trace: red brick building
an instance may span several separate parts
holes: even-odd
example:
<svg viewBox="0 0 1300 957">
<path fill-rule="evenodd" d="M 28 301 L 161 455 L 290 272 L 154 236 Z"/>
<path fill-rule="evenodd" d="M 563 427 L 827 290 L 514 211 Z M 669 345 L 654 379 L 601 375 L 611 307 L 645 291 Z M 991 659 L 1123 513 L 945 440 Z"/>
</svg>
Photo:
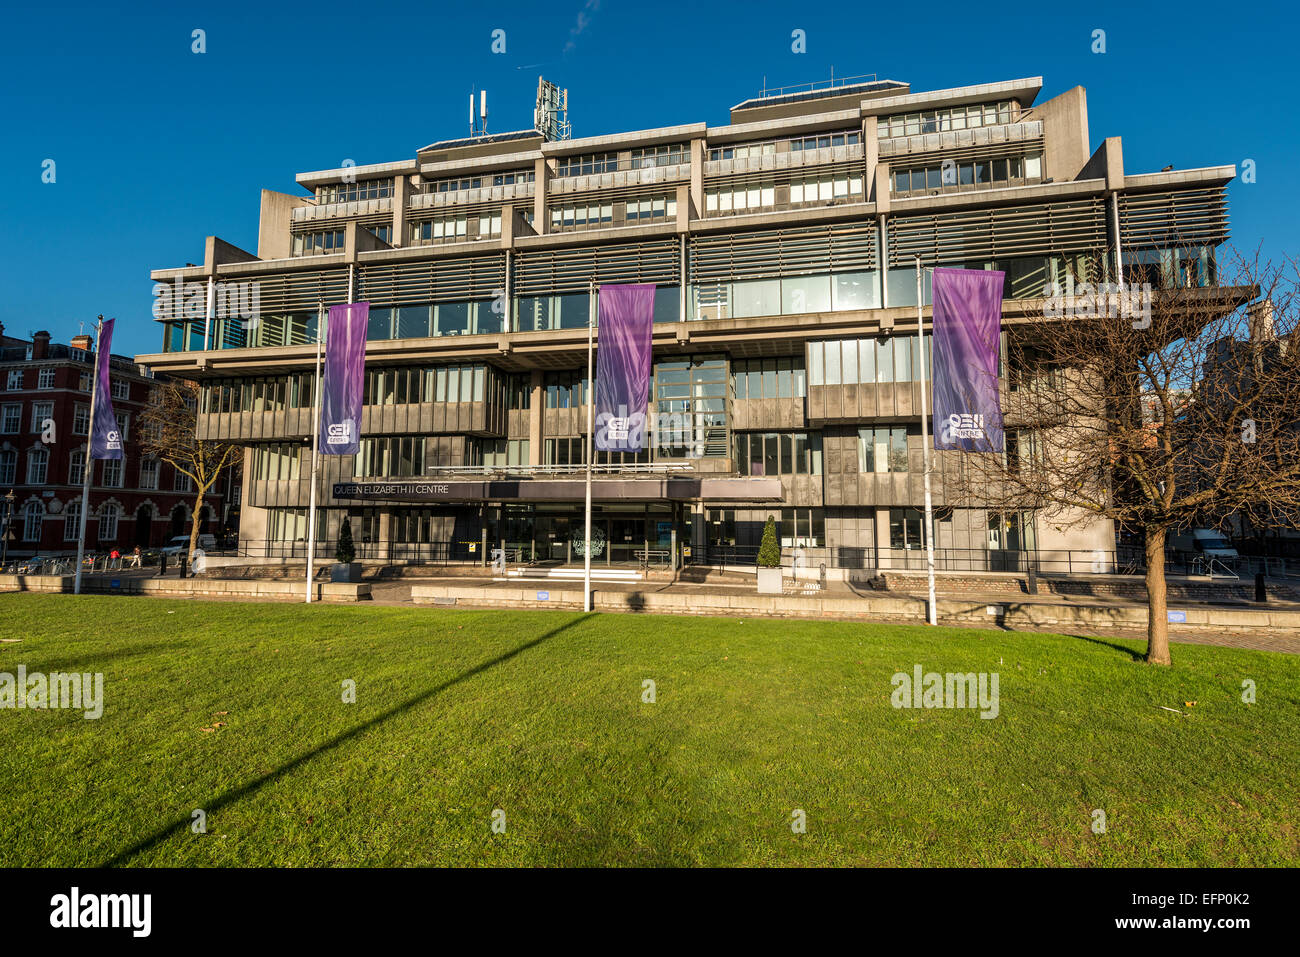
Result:
<svg viewBox="0 0 1300 957">
<path fill-rule="evenodd" d="M 45 555 L 76 552 L 86 443 L 90 420 L 90 392 L 94 366 L 93 335 L 75 336 L 70 345 L 51 343 L 49 332 L 36 332 L 30 341 L 6 336 L 0 324 L 0 523 L 9 493 L 13 495 L 8 533 L 8 556 Z M 110 359 L 111 401 L 125 445 L 123 459 L 93 461 L 86 534 L 87 550 L 130 552 L 135 546 L 158 547 L 175 535 L 188 534 L 195 496 L 189 479 L 165 463 L 143 455 L 139 444 L 140 415 L 147 407 L 155 380 L 149 369 L 116 354 Z M 228 474 L 205 495 L 200 530 L 221 539 L 238 524 L 238 484 Z"/>
</svg>

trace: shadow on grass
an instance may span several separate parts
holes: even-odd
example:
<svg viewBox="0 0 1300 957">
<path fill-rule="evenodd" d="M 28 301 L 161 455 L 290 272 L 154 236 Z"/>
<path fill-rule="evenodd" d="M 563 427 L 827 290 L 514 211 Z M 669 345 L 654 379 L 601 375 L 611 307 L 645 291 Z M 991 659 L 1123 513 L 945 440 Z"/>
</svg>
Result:
<svg viewBox="0 0 1300 957">
<path fill-rule="evenodd" d="M 1135 651 L 1134 649 L 1093 636 L 1081 635 L 1069 635 L 1069 637 L 1082 641 L 1099 645 L 1120 652 L 1135 661 L 1146 661 L 1146 650 Z"/>
<path fill-rule="evenodd" d="M 348 741 L 363 732 L 391 718 L 408 711 L 456 685 L 499 665 L 586 620 L 590 616 L 584 615 L 462 673 L 387 710 L 363 723 L 324 742 L 281 766 L 211 800 L 200 805 L 208 814 L 251 794 L 292 770 Z M 133 846 L 118 853 L 103 863 L 101 867 L 115 867 L 126 863 L 135 856 L 156 846 L 170 836 L 188 828 L 192 819 L 187 816 L 169 824 Z"/>
</svg>

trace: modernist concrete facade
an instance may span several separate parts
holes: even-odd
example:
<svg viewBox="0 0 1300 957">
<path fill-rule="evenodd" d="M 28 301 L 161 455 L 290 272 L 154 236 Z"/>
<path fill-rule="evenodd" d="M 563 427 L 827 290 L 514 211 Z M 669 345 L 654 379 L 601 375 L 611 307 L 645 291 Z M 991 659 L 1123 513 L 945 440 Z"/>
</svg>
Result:
<svg viewBox="0 0 1300 957">
<path fill-rule="evenodd" d="M 481 556 L 482 543 L 503 541 L 540 560 L 575 560 L 582 487 L 568 471 L 582 461 L 588 298 L 591 283 L 656 282 L 650 448 L 633 462 L 600 461 L 595 555 L 608 562 L 661 559 L 674 539 L 697 558 L 757 545 L 764 518 L 776 516 L 784 543 L 834 567 L 906 567 L 920 555 L 922 490 L 916 263 L 1005 270 L 1005 324 L 1041 318 L 1045 286 L 1134 279 L 1214 285 L 1214 249 L 1227 238 L 1226 191 L 1234 166 L 1138 174 L 1126 172 L 1119 138 L 1091 145 L 1084 89 L 1076 87 L 1040 102 L 1040 77 L 920 93 L 897 81 L 873 80 L 741 102 L 722 126 L 703 123 L 553 142 L 533 131 L 433 143 L 408 160 L 298 174 L 307 196 L 264 191 L 256 256 L 209 236 L 203 265 L 153 270 L 153 281 L 191 293 L 162 299 L 163 350 L 137 361 L 204 383 L 199 433 L 247 445 L 241 537 L 252 554 L 301 554 L 308 494 L 317 311 L 336 302 L 369 301 L 372 309 L 362 455 L 324 458 L 318 490 L 322 539 L 331 542 L 345 513 L 366 557 Z M 1115 531 L 1105 522 L 1064 532 L 1034 514 L 991 515 L 960 500 L 945 477 L 961 465 L 955 452 L 935 457 L 936 540 L 942 565 L 996 569 L 1002 550 L 1111 552 Z M 231 316 L 230 302 L 251 282 L 260 294 L 255 320 Z M 922 292 L 922 326 L 929 328 L 928 277 Z"/>
</svg>

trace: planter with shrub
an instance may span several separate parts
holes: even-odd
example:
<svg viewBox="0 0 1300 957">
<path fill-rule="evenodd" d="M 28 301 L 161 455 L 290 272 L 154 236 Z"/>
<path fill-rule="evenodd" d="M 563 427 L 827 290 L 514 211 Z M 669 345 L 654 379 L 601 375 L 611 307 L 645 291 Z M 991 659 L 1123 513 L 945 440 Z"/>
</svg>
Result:
<svg viewBox="0 0 1300 957">
<path fill-rule="evenodd" d="M 331 570 L 331 581 L 337 583 L 360 583 L 362 574 L 362 565 L 355 561 L 355 552 L 349 520 L 345 519 L 340 528 L 340 533 L 336 547 L 335 562 Z"/>
<path fill-rule="evenodd" d="M 765 525 L 757 559 L 758 593 L 763 594 L 782 594 L 783 586 L 780 549 L 777 537 L 774 518 L 769 516 Z"/>
</svg>

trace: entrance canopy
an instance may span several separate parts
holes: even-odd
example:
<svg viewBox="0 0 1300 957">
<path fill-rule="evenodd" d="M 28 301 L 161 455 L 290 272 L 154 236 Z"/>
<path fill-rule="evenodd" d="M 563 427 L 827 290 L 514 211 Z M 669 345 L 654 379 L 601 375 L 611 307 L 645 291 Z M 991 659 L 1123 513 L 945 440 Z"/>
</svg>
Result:
<svg viewBox="0 0 1300 957">
<path fill-rule="evenodd" d="M 585 480 L 580 478 L 508 478 L 479 481 L 454 480 L 440 481 L 362 481 L 333 484 L 333 498 L 340 500 L 352 499 L 374 502 L 556 502 L 583 501 L 585 497 Z M 783 498 L 780 480 L 776 478 L 683 477 L 670 476 L 617 479 L 604 477 L 592 479 L 592 499 L 599 502 L 700 501 L 727 503 L 779 502 Z"/>
</svg>

